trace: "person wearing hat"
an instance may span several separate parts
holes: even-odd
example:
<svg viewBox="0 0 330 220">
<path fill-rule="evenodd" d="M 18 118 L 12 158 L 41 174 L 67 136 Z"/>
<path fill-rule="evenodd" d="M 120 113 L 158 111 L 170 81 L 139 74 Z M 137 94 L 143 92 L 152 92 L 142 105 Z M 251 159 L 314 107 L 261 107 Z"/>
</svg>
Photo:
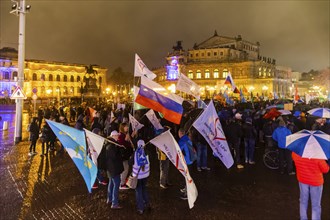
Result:
<svg viewBox="0 0 330 220">
<path fill-rule="evenodd" d="M 134 162 L 132 170 L 132 175 L 137 177 L 138 180 L 136 189 L 135 190 L 136 194 L 137 210 L 138 214 L 143 214 L 145 209 L 150 209 L 149 197 L 147 189 L 147 180 L 149 176 L 150 172 L 150 164 L 149 160 L 148 155 L 146 155 L 144 147 L 145 146 L 145 142 L 144 141 L 140 139 L 137 143 L 137 148 L 134 154 Z"/>
<path fill-rule="evenodd" d="M 119 196 L 120 178 L 120 174 L 124 171 L 122 156 L 120 149 L 120 145 L 118 143 L 118 139 L 120 134 L 115 130 L 111 132 L 109 139 L 112 142 L 108 142 L 105 147 L 106 147 L 106 165 L 107 173 L 109 180 L 108 189 L 107 204 L 111 204 L 111 208 L 114 209 L 119 209 L 123 208 L 119 205 Z"/>
<path fill-rule="evenodd" d="M 275 129 L 272 135 L 272 138 L 278 143 L 279 151 L 279 160 L 280 170 L 281 174 L 284 174 L 284 165 L 286 160 L 287 167 L 287 171 L 289 175 L 294 175 L 295 173 L 293 170 L 293 163 L 291 155 L 291 151 L 286 148 L 286 137 L 292 134 L 292 132 L 286 127 L 286 123 L 282 120 L 279 121 L 279 126 Z"/>
</svg>

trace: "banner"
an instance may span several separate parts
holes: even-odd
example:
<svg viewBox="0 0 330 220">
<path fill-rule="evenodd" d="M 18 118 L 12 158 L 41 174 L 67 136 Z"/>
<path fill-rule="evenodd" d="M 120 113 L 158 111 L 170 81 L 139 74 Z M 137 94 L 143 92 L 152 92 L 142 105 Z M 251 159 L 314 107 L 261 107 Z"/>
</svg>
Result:
<svg viewBox="0 0 330 220">
<path fill-rule="evenodd" d="M 189 171 L 183 155 L 178 144 L 170 132 L 170 130 L 166 130 L 168 131 L 162 133 L 150 141 L 150 143 L 151 143 L 161 150 L 162 152 L 166 154 L 169 159 L 175 166 L 185 178 L 186 182 L 187 189 L 187 193 L 189 208 L 193 208 L 193 207 L 198 195 L 197 189 L 194 182 L 189 173 Z"/>
<path fill-rule="evenodd" d="M 163 129 L 163 127 L 160 123 L 157 117 L 152 109 L 150 109 L 146 114 L 146 116 L 152 124 L 156 130 Z"/>
<path fill-rule="evenodd" d="M 82 176 L 87 186 L 89 192 L 91 193 L 91 189 L 96 179 L 97 172 L 97 168 L 95 165 L 87 155 L 86 149 L 85 132 L 53 121 L 46 120 L 52 130 L 57 137 L 65 148 L 71 158 L 75 164 Z"/>
<path fill-rule="evenodd" d="M 133 132 L 134 131 L 137 131 L 143 127 L 144 127 L 144 125 L 140 123 L 129 113 L 129 120 L 132 127 Z"/>
<path fill-rule="evenodd" d="M 200 98 L 200 87 L 193 81 L 183 74 L 181 73 L 176 86 L 176 89 L 180 91 L 184 92 L 193 96 L 197 99 L 199 100 Z"/>
<path fill-rule="evenodd" d="M 205 139 L 208 143 L 212 149 L 214 154 L 221 160 L 228 169 L 232 166 L 234 162 L 227 142 L 224 133 L 219 119 L 217 114 L 212 99 L 208 106 L 204 111 L 193 124 L 196 129 Z"/>
<path fill-rule="evenodd" d="M 135 55 L 135 61 L 134 72 L 134 76 L 141 77 L 146 77 L 152 80 L 155 78 L 156 78 L 157 75 L 153 73 L 153 72 L 149 70 L 140 57 L 136 54 Z"/>
<path fill-rule="evenodd" d="M 105 141 L 105 138 L 90 131 L 84 128 L 84 129 L 86 136 L 87 142 L 89 149 L 89 150 L 92 160 L 97 167 L 97 159 L 101 152 L 103 145 Z"/>
</svg>

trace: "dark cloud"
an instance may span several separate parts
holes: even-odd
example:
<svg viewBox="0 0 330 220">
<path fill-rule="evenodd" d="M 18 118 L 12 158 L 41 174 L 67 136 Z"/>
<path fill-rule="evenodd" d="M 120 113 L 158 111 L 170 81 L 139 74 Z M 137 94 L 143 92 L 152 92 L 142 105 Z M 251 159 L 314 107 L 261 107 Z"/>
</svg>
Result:
<svg viewBox="0 0 330 220">
<path fill-rule="evenodd" d="M 165 57 L 177 40 L 182 40 L 185 49 L 191 49 L 194 43 L 199 43 L 212 36 L 215 30 L 221 35 L 234 37 L 240 34 L 246 40 L 261 43 L 261 54 L 275 59 L 279 65 L 288 66 L 299 71 L 307 71 L 311 69 L 322 69 L 329 66 L 329 1 L 91 1 L 37 1 L 26 1 L 33 6 L 31 12 L 27 15 L 26 30 L 26 58 L 90 64 L 95 63 L 113 69 L 120 66 L 129 71 L 133 71 L 134 56 L 137 52 L 149 68 L 163 66 Z M 1 23 L 0 47 L 10 46 L 17 48 L 18 34 L 18 17 L 9 14 L 11 6 L 11 1 L 0 1 Z"/>
</svg>

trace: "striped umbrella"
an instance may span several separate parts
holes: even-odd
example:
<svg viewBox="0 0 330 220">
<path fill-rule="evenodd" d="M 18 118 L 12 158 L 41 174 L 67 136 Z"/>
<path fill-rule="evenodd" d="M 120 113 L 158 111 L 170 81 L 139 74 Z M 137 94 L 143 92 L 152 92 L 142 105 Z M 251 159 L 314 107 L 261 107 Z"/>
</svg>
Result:
<svg viewBox="0 0 330 220">
<path fill-rule="evenodd" d="M 307 130 L 303 130 L 286 137 L 286 147 L 290 150 L 296 153 L 302 157 L 304 158 L 315 159 L 322 159 L 326 160 L 330 158 L 330 135 L 318 130 L 312 131 Z"/>
<path fill-rule="evenodd" d="M 328 108 L 315 108 L 310 110 L 307 112 L 311 115 L 323 118 L 330 118 L 330 109 Z"/>
</svg>

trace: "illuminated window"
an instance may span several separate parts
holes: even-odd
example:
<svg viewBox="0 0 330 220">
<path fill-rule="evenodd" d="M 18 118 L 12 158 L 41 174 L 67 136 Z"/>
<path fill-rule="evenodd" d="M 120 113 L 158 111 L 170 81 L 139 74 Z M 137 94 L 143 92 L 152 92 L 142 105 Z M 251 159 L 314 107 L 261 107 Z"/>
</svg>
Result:
<svg viewBox="0 0 330 220">
<path fill-rule="evenodd" d="M 16 77 L 16 79 L 18 74 L 15 70 L 12 74 L 12 78 L 14 81 L 15 77 Z"/>
<path fill-rule="evenodd" d="M 267 68 L 265 67 L 263 70 L 263 76 L 266 77 Z"/>
<path fill-rule="evenodd" d="M 74 94 L 74 87 L 71 87 L 69 92 L 72 94 Z"/>
<path fill-rule="evenodd" d="M 193 73 L 190 69 L 188 73 L 188 78 L 193 79 Z"/>
<path fill-rule="evenodd" d="M 205 78 L 210 78 L 210 73 L 208 69 L 206 70 L 205 71 Z"/>
<path fill-rule="evenodd" d="M 80 82 L 81 79 L 80 76 L 77 76 L 77 82 Z"/>
<path fill-rule="evenodd" d="M 261 76 L 262 75 L 261 70 L 263 68 L 259 67 L 259 76 Z"/>
<path fill-rule="evenodd" d="M 226 78 L 228 75 L 228 70 L 226 69 L 224 69 L 222 74 L 222 78 Z"/>
<path fill-rule="evenodd" d="M 218 69 L 215 69 L 213 75 L 214 78 L 219 78 L 219 73 Z"/>
<path fill-rule="evenodd" d="M 66 86 L 64 86 L 63 90 L 63 94 L 66 95 L 68 94 L 68 90 Z"/>
<path fill-rule="evenodd" d="M 74 77 L 75 76 L 71 75 L 70 80 L 70 82 L 74 82 Z"/>
<path fill-rule="evenodd" d="M 201 71 L 199 70 L 197 70 L 196 74 L 196 78 L 199 79 L 201 78 Z"/>
<path fill-rule="evenodd" d="M 53 75 L 51 73 L 49 76 L 49 81 L 53 81 Z"/>
<path fill-rule="evenodd" d="M 40 77 L 41 81 L 45 81 L 45 74 L 41 74 L 41 79 Z"/>
<path fill-rule="evenodd" d="M 37 81 L 37 74 L 35 73 L 33 73 L 32 79 L 33 81 Z"/>
<path fill-rule="evenodd" d="M 56 77 L 56 81 L 60 81 L 60 75 L 57 75 Z"/>
</svg>

